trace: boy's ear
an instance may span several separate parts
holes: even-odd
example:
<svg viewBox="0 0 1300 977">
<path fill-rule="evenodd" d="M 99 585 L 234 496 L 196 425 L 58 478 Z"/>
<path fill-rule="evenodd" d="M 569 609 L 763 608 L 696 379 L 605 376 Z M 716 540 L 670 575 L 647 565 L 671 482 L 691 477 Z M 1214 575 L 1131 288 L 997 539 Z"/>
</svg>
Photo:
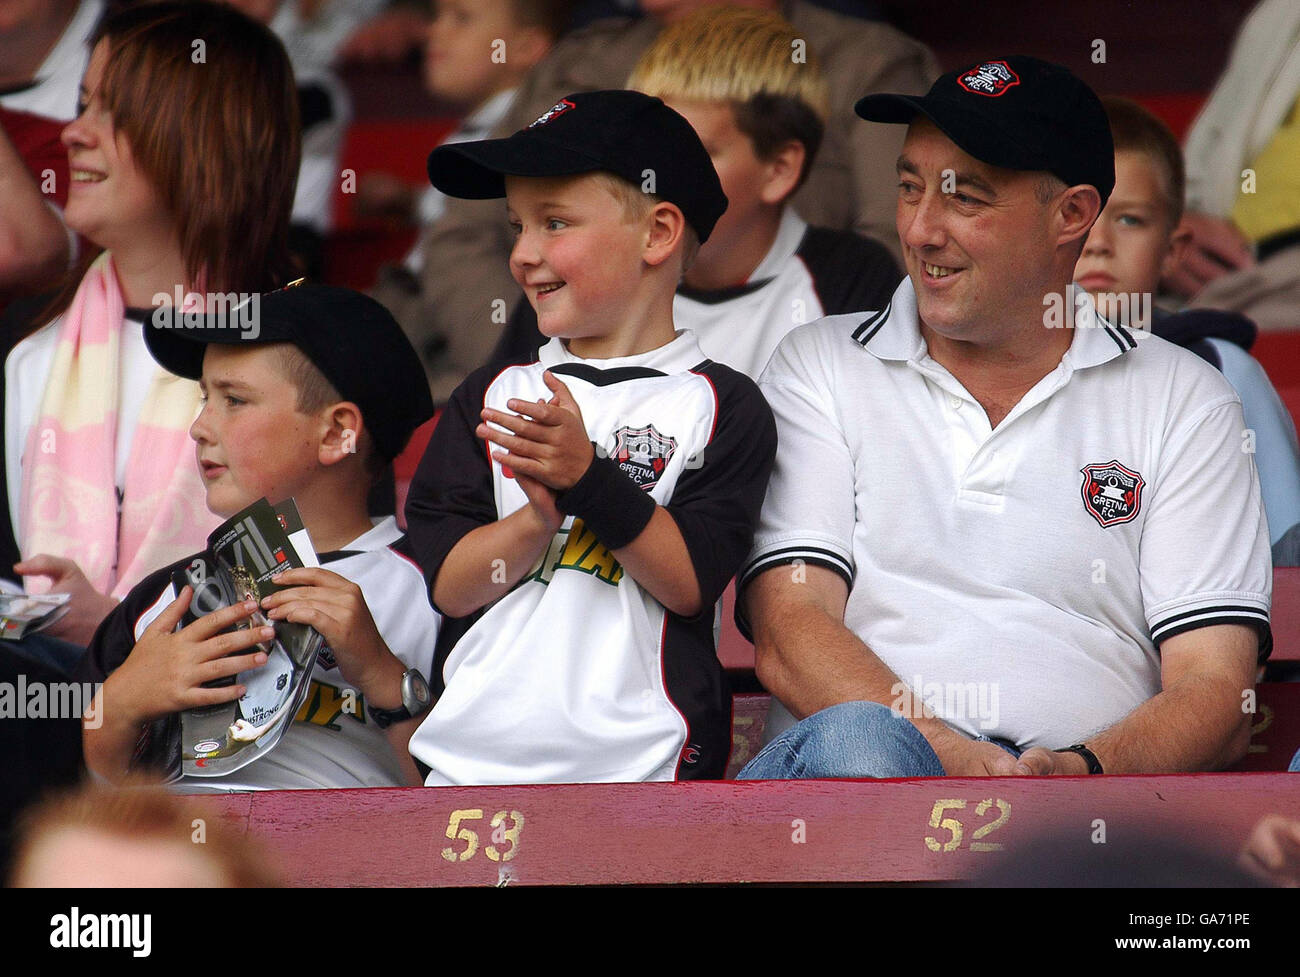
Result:
<svg viewBox="0 0 1300 977">
<path fill-rule="evenodd" d="M 643 252 L 644 261 L 653 266 L 660 265 L 681 247 L 687 225 L 681 210 L 676 205 L 662 201 L 655 204 L 647 218 L 648 224 L 646 242 Z"/>
<path fill-rule="evenodd" d="M 322 465 L 333 465 L 358 452 L 364 424 L 359 406 L 351 402 L 341 402 L 329 408 L 326 419 L 327 425 L 319 446 L 318 456 Z"/>
<path fill-rule="evenodd" d="M 1161 273 L 1162 279 L 1174 273 L 1182 264 L 1188 248 L 1191 244 L 1193 235 L 1191 230 L 1184 221 L 1180 221 L 1170 234 L 1168 245 L 1168 249 L 1162 262 Z"/>
<path fill-rule="evenodd" d="M 798 185 L 806 157 L 806 148 L 803 143 L 797 140 L 790 140 L 778 149 L 774 156 L 766 161 L 767 177 L 760 188 L 759 197 L 762 202 L 769 205 L 778 205 L 784 202 L 794 191 Z"/>
</svg>

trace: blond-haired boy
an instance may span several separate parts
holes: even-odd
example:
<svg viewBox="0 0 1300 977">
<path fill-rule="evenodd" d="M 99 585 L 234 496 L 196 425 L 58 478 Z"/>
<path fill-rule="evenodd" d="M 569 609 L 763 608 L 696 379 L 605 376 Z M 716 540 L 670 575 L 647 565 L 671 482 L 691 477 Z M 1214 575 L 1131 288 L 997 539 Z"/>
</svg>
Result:
<svg viewBox="0 0 1300 977">
<path fill-rule="evenodd" d="M 829 95 L 815 52 L 806 48 L 794 27 L 775 12 L 730 6 L 701 10 L 667 26 L 644 52 L 628 80 L 628 88 L 659 97 L 691 123 L 709 153 L 728 201 L 728 208 L 686 272 L 674 298 L 674 321 L 695 333 L 704 352 L 756 380 L 781 339 L 797 325 L 828 315 L 884 308 L 901 278 L 901 271 L 885 246 L 850 231 L 809 226 L 788 204 L 806 180 L 823 139 Z M 505 357 L 534 350 L 541 341 L 529 306 L 521 305 L 512 317 L 496 356 Z"/>
<path fill-rule="evenodd" d="M 661 98 L 690 121 L 710 153 L 730 205 L 684 278 L 673 309 L 679 324 L 695 331 L 707 353 L 756 379 L 779 341 L 795 326 L 828 315 L 884 308 L 901 278 L 900 269 L 885 246 L 849 231 L 809 226 L 787 204 L 805 182 L 822 142 L 829 109 L 829 92 L 817 57 L 790 23 L 776 12 L 738 6 L 699 10 L 667 26 L 640 57 L 627 86 Z"/>
<path fill-rule="evenodd" d="M 440 642 L 441 699 L 411 740 L 411 753 L 430 769 L 426 784 L 671 780 L 721 778 L 730 752 L 730 698 L 714 647 L 714 607 L 749 546 L 776 449 L 772 414 L 751 379 L 706 358 L 691 334 L 674 328 L 672 294 L 696 241 L 705 244 L 727 203 L 705 149 L 686 120 L 654 98 L 625 90 L 571 94 L 510 138 L 440 147 L 429 156 L 430 181 L 450 195 L 484 199 L 503 196 L 516 239 L 509 264 L 550 341 L 528 361 L 480 369 L 453 393 L 414 480 L 407 505 L 408 527 L 435 605 L 450 619 Z"/>
</svg>

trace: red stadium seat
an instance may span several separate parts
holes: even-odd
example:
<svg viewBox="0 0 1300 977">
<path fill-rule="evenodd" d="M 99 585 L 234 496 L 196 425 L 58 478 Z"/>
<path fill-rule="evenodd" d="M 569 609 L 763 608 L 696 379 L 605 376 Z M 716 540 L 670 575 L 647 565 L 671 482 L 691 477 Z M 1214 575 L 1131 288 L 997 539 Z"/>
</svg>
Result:
<svg viewBox="0 0 1300 977">
<path fill-rule="evenodd" d="M 1264 332 L 1259 335 L 1251 349 L 1251 353 L 1263 366 L 1274 386 L 1280 389 L 1300 386 L 1300 328 L 1294 331 L 1276 332 Z"/>
<path fill-rule="evenodd" d="M 1184 140 L 1185 136 L 1206 98 L 1205 93 L 1138 94 L 1130 96 L 1162 120 L 1171 130 L 1180 143 Z"/>
<path fill-rule="evenodd" d="M 1274 641 L 1274 648 L 1270 660 L 1275 662 L 1300 661 L 1300 568 L 1288 567 L 1275 567 L 1273 574 L 1273 592 L 1270 618 Z"/>
<path fill-rule="evenodd" d="M 1228 857 L 1237 851 L 1252 825 L 1266 813 L 1300 811 L 1300 778 L 1281 773 L 1087 777 L 586 785 L 257 792 L 199 799 L 271 850 L 292 886 L 365 885 L 635 884 L 773 882 L 916 882 L 965 878 L 987 867 L 997 851 L 1012 852 L 1047 831 L 1095 832 L 1100 824 L 1113 833 L 1155 831 Z M 1283 770 L 1300 740 L 1300 684 L 1261 684 L 1251 754 L 1235 770 Z M 734 699 L 732 776 L 760 745 L 769 697 L 754 695 Z"/>
<path fill-rule="evenodd" d="M 404 531 L 406 527 L 404 514 L 405 504 L 411 482 L 430 439 L 441 412 L 441 408 L 437 408 L 432 419 L 419 427 L 413 434 L 406 448 L 393 462 L 395 487 L 396 510 L 398 525 Z"/>
<path fill-rule="evenodd" d="M 216 816 L 223 816 L 269 850 L 292 886 L 414 886 L 644 884 L 774 882 L 922 882 L 970 877 L 1050 831 L 1079 846 L 1102 829 L 1116 840 L 1152 832 L 1231 858 L 1260 817 L 1268 813 L 1300 811 L 1300 778 L 1286 774 L 1197 774 L 1193 775 L 1050 778 L 941 779 L 670 784 L 623 784 L 254 792 L 197 799 Z"/>
</svg>

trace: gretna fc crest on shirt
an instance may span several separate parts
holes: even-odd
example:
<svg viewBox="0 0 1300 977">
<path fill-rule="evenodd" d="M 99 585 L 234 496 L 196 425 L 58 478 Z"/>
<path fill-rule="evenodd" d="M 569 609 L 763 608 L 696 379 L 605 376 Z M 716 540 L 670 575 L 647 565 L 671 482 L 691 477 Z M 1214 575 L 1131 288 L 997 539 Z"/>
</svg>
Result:
<svg viewBox="0 0 1300 977">
<path fill-rule="evenodd" d="M 963 74 L 958 79 L 960 86 L 970 92 L 990 97 L 1000 96 L 1012 87 L 1021 84 L 1018 75 L 1003 61 L 982 63 Z"/>
<path fill-rule="evenodd" d="M 647 490 L 655 486 L 678 446 L 678 439 L 661 434 L 653 425 L 637 428 L 625 426 L 614 431 L 614 445 L 611 456 L 621 470 L 641 488 Z"/>
<path fill-rule="evenodd" d="M 559 115 L 572 109 L 576 108 L 576 105 L 568 99 L 563 99 L 554 105 L 528 126 L 529 129 L 548 123 Z"/>
<path fill-rule="evenodd" d="M 1128 522 L 1135 518 L 1140 509 L 1142 491 L 1146 483 L 1140 474 L 1127 468 L 1114 459 L 1106 463 L 1087 464 L 1081 471 L 1083 475 L 1082 496 L 1085 507 L 1101 526 L 1105 527 Z"/>
</svg>

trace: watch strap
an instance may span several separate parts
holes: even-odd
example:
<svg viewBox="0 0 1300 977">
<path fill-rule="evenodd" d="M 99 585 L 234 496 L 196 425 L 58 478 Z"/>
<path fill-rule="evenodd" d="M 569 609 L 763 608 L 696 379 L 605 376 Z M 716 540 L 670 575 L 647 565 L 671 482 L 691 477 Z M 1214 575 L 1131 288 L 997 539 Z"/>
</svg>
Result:
<svg viewBox="0 0 1300 977">
<path fill-rule="evenodd" d="M 428 709 L 431 703 L 431 695 L 427 682 L 417 668 L 410 668 L 402 676 L 402 705 L 395 709 L 384 710 L 367 704 L 367 711 L 380 729 L 385 729 L 394 723 L 403 721 L 420 715 Z"/>
<path fill-rule="evenodd" d="M 1102 766 L 1094 753 L 1083 744 L 1076 744 L 1071 746 L 1054 750 L 1053 752 L 1072 752 L 1081 756 L 1087 762 L 1089 775 L 1105 773 Z"/>
</svg>

